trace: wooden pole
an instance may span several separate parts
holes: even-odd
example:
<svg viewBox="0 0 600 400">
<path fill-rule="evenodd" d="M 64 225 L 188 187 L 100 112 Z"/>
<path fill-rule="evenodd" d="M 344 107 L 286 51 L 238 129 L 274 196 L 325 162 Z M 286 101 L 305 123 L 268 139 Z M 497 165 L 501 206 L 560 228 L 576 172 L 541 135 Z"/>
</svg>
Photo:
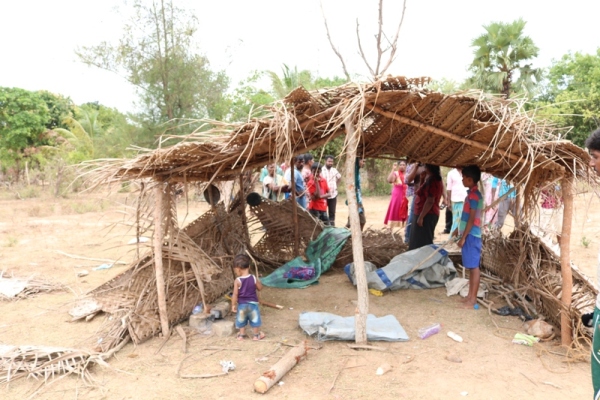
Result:
<svg viewBox="0 0 600 400">
<path fill-rule="evenodd" d="M 161 182 L 155 186 L 154 230 L 154 260 L 159 314 L 163 336 L 166 339 L 169 335 L 169 327 L 164 278 L 163 265 L 163 255 L 162 251 L 163 243 L 163 209 L 164 191 L 163 193 L 164 184 Z"/>
<path fill-rule="evenodd" d="M 247 224 L 246 213 L 246 201 L 244 183 L 244 174 L 242 173 L 239 177 L 240 187 L 241 199 L 240 197 L 241 216 L 242 222 L 244 229 L 244 234 L 246 237 L 246 239 L 249 239 L 249 232 Z M 249 242 L 249 240 L 246 241 Z"/>
<path fill-rule="evenodd" d="M 299 257 L 299 232 L 298 213 L 296 195 L 295 175 L 296 167 L 294 161 L 295 157 L 292 157 L 290 168 L 290 178 L 291 182 L 289 183 L 292 187 L 291 193 L 292 203 L 292 209 L 294 229 L 294 253 L 295 257 Z"/>
<path fill-rule="evenodd" d="M 355 275 L 357 283 L 358 304 L 355 313 L 355 340 L 357 344 L 367 344 L 366 323 L 369 305 L 368 302 L 368 290 L 365 265 L 364 261 L 362 235 L 358 210 L 358 204 L 356 196 L 355 179 L 355 162 L 357 154 L 357 149 L 359 141 L 359 136 L 356 132 L 353 124 L 352 115 L 344 121 L 346 132 L 346 161 L 345 165 L 346 185 L 346 193 L 349 210 L 349 218 L 352 241 L 353 260 Z"/>
<path fill-rule="evenodd" d="M 562 181 L 562 196 L 564 205 L 564 209 L 562 229 L 560 241 L 560 254 L 562 285 L 562 294 L 561 301 L 563 305 L 561 312 L 561 339 L 562 345 L 571 346 L 573 337 L 570 311 L 572 299 L 572 275 L 570 255 L 570 248 L 573 205 L 573 183 L 574 177 L 567 170 Z"/>
<path fill-rule="evenodd" d="M 306 357 L 307 351 L 307 347 L 306 342 L 304 342 L 298 346 L 294 347 L 266 372 L 254 382 L 254 390 L 259 393 L 265 393 L 289 371 L 304 358 Z"/>
</svg>

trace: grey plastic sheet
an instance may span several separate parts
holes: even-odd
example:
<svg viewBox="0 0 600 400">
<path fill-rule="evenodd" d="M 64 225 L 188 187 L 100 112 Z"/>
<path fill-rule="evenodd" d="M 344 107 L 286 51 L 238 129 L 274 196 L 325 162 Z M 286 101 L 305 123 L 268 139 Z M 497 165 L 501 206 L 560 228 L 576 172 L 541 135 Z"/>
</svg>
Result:
<svg viewBox="0 0 600 400">
<path fill-rule="evenodd" d="M 351 341 L 355 340 L 355 319 L 353 316 L 349 317 L 344 317 L 329 313 L 321 312 L 305 312 L 300 314 L 299 319 L 299 325 L 309 336 L 316 335 L 319 341 L 336 340 L 346 340 Z M 388 315 L 379 318 L 372 314 L 368 314 L 367 319 L 367 340 L 372 341 L 406 341 L 410 338 L 394 315 Z"/>
</svg>

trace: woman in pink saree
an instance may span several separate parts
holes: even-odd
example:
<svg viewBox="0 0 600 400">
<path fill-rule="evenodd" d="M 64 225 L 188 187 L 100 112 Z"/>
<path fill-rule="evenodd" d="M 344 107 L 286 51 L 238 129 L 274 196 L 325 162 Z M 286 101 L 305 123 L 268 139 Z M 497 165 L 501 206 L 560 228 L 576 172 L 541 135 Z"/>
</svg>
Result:
<svg viewBox="0 0 600 400">
<path fill-rule="evenodd" d="M 403 228 L 408 218 L 408 200 L 406 197 L 407 186 L 405 179 L 406 161 L 402 160 L 395 164 L 394 162 L 392 170 L 387 179 L 393 186 L 391 199 L 384 222 L 384 225 L 391 230 L 395 227 Z"/>
</svg>

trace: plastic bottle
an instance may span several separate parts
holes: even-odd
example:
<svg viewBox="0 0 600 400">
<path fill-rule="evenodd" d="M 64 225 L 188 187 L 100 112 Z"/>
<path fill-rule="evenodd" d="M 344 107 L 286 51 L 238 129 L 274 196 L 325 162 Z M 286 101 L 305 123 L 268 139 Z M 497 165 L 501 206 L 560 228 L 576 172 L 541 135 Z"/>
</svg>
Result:
<svg viewBox="0 0 600 400">
<path fill-rule="evenodd" d="M 441 325 L 438 323 L 436 323 L 429 326 L 422 328 L 421 327 L 418 331 L 418 335 L 421 339 L 425 339 L 435 334 L 439 333 L 441 329 Z"/>
<path fill-rule="evenodd" d="M 192 311 L 192 315 L 200 314 L 203 310 L 203 305 L 201 302 L 194 307 Z"/>
</svg>

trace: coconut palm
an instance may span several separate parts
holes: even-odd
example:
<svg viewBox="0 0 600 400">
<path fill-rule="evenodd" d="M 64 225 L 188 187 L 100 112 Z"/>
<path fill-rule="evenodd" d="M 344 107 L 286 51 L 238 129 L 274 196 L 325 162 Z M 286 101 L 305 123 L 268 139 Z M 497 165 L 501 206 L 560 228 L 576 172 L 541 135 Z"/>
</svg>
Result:
<svg viewBox="0 0 600 400">
<path fill-rule="evenodd" d="M 541 69 L 533 68 L 528 61 L 538 56 L 539 50 L 530 37 L 522 34 L 526 23 L 522 18 L 510 23 L 494 22 L 488 25 L 483 25 L 486 32 L 473 40 L 472 45 L 475 49 L 475 56 L 470 68 L 472 75 L 469 80 L 472 85 L 485 90 L 499 92 L 507 99 L 513 92 L 523 92 L 531 95 L 536 83 L 541 79 Z"/>
<path fill-rule="evenodd" d="M 292 70 L 285 64 L 283 64 L 283 77 L 278 76 L 274 71 L 266 71 L 271 81 L 273 95 L 278 98 L 283 98 L 294 89 L 301 86 L 309 90 L 313 89 L 313 78 L 311 72 L 307 70 L 298 71 L 297 66 Z"/>
</svg>

